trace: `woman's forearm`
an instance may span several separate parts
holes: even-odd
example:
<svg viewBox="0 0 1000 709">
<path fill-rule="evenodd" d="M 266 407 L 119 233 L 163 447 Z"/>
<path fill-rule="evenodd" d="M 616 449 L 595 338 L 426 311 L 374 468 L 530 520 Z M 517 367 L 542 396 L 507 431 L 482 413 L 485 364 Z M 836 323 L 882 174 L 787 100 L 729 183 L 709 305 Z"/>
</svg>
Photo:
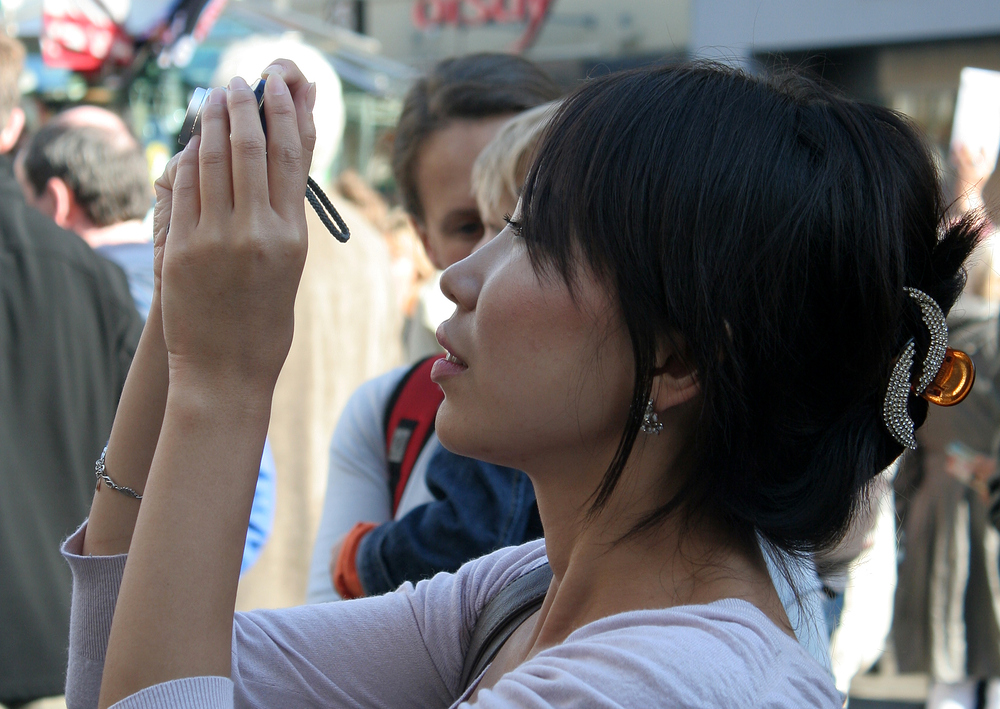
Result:
<svg viewBox="0 0 1000 709">
<path fill-rule="evenodd" d="M 162 424 L 168 386 L 167 353 L 164 343 L 158 298 L 155 297 L 126 381 L 113 425 L 105 461 L 106 471 L 116 484 L 128 487 L 142 494 L 144 490 Z M 141 502 L 102 484 L 93 499 L 83 550 L 87 555 L 108 555 L 124 553 L 128 551 Z"/>
<path fill-rule="evenodd" d="M 242 387 L 209 383 L 187 386 L 172 379 L 160 439 L 146 485 L 146 495 L 136 524 L 110 636 L 100 706 L 106 707 L 145 687 L 170 680 L 199 675 L 229 676 L 232 622 L 241 556 L 269 414 L 270 397 Z"/>
<path fill-rule="evenodd" d="M 118 465 L 139 470 L 154 450 L 140 508 L 131 528 L 123 516 L 107 516 L 108 528 L 100 538 L 103 552 L 129 550 L 107 649 L 99 706 L 106 707 L 149 686 L 184 677 L 230 674 L 233 613 L 241 557 L 268 421 L 274 385 L 291 343 L 295 294 L 306 255 L 304 198 L 315 129 L 311 114 L 315 90 L 292 63 L 280 59 L 268 69 L 264 100 L 268 136 L 262 132 L 258 99 L 243 79 L 233 78 L 227 91 L 212 90 L 202 116 L 202 130 L 171 163 L 157 194 L 170 201 L 169 236 L 162 241 L 160 299 L 169 386 L 164 403 L 130 397 L 121 413 L 123 449 L 118 463 L 108 455 L 109 468 Z M 154 416 L 140 407 L 162 411 L 162 425 L 156 428 Z M 142 393 L 148 371 L 142 368 L 137 376 Z"/>
</svg>

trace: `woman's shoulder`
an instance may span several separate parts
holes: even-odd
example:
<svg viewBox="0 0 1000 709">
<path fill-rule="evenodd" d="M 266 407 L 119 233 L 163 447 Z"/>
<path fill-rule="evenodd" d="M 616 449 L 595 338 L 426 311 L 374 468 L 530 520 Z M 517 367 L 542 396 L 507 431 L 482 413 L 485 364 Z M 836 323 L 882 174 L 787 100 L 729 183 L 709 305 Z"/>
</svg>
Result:
<svg viewBox="0 0 1000 709">
<path fill-rule="evenodd" d="M 595 707 L 626 692 L 624 706 L 656 705 L 658 697 L 671 696 L 679 707 L 723 706 L 816 707 L 841 707 L 842 700 L 829 673 L 811 657 L 799 643 L 779 629 L 757 609 L 744 601 L 731 599 L 705 605 L 626 612 L 595 621 L 572 633 L 563 644 L 547 649 L 498 682 L 493 691 L 500 695 L 526 684 L 544 695 L 562 695 L 565 700 L 579 699 Z"/>
<path fill-rule="evenodd" d="M 459 635 L 462 639 L 462 657 L 476 623 L 487 604 L 510 582 L 546 562 L 544 539 L 540 539 L 513 547 L 507 547 L 466 563 L 453 573 L 442 572 L 415 585 L 405 582 L 396 592 L 407 596 L 427 635 L 428 645 L 432 646 L 436 643 L 429 637 L 443 631 L 448 636 Z"/>
<path fill-rule="evenodd" d="M 420 582 L 413 591 L 419 595 L 425 595 L 430 601 L 444 595 L 454 598 L 457 591 L 465 613 L 471 617 L 473 623 L 487 603 L 510 582 L 547 562 L 544 539 L 538 539 L 516 546 L 506 547 L 466 563 L 455 574 L 441 573 L 427 581 Z M 401 590 L 406 589 L 405 583 Z"/>
</svg>

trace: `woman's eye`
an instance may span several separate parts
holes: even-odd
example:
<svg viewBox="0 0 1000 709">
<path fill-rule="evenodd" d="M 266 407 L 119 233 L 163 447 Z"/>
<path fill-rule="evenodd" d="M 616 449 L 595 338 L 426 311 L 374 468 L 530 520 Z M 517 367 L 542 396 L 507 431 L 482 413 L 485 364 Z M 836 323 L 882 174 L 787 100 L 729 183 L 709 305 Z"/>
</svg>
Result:
<svg viewBox="0 0 1000 709">
<path fill-rule="evenodd" d="M 503 218 L 514 234 L 521 237 L 522 223 L 511 218 L 510 214 L 505 214 Z"/>
</svg>

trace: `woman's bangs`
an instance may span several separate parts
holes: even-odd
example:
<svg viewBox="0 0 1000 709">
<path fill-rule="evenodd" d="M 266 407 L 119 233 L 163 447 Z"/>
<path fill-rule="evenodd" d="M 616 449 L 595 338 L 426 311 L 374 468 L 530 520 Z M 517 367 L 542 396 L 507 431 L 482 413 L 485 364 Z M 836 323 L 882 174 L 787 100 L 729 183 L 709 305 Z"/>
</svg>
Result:
<svg viewBox="0 0 1000 709">
<path fill-rule="evenodd" d="M 587 227 L 594 217 L 589 212 L 587 195 L 591 193 L 589 163 L 593 150 L 579 150 L 579 145 L 593 145 L 593 136 L 587 136 L 585 101 L 587 94 L 571 97 L 561 106 L 543 135 L 533 163 L 528 173 L 522 194 L 519 218 L 521 236 L 525 239 L 532 265 L 539 274 L 559 275 L 571 288 L 582 255 L 595 272 L 603 271 L 590 258 L 593 251 L 585 241 L 593 237 L 593 230 Z"/>
</svg>

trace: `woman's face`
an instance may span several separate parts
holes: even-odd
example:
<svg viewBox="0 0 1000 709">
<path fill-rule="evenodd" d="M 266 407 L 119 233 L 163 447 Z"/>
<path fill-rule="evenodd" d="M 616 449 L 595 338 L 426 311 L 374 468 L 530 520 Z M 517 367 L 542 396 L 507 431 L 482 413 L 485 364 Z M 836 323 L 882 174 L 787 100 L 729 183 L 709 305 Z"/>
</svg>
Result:
<svg viewBox="0 0 1000 709">
<path fill-rule="evenodd" d="M 535 274 L 524 241 L 509 227 L 469 257 L 450 267 L 442 276 L 442 291 L 458 305 L 455 314 L 438 329 L 439 340 L 452 357 L 438 362 L 431 375 L 446 395 L 437 417 L 436 431 L 445 446 L 460 454 L 530 471 L 544 464 L 565 461 L 567 454 L 587 459 L 603 473 L 617 445 L 627 417 L 635 377 L 628 333 L 606 288 L 581 266 L 573 298 L 559 274 Z"/>
</svg>

